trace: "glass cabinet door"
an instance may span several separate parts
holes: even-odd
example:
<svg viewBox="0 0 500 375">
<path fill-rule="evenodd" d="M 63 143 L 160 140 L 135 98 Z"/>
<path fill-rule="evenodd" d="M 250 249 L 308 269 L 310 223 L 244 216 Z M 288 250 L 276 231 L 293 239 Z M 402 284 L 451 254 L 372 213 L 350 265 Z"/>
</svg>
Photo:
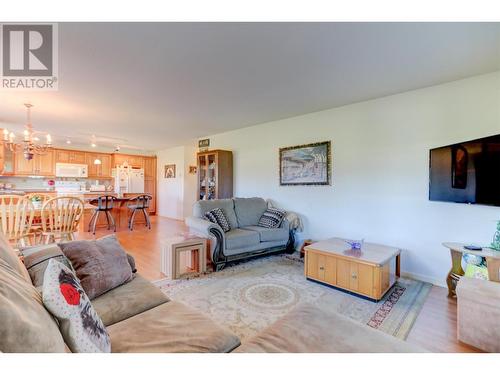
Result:
<svg viewBox="0 0 500 375">
<path fill-rule="evenodd" d="M 207 194 L 207 185 L 206 181 L 207 173 L 207 160 L 206 155 L 199 155 L 198 159 L 199 171 L 198 169 L 199 183 L 199 195 L 198 199 L 200 200 L 204 200 L 208 199 Z"/>
<path fill-rule="evenodd" d="M 216 176 L 216 167 L 217 169 L 216 160 L 216 155 L 214 154 L 209 154 L 207 155 L 208 161 L 208 174 L 207 178 L 208 182 L 208 195 L 207 199 L 215 199 L 217 198 L 216 194 L 217 188 L 216 183 L 217 185 Z"/>
<path fill-rule="evenodd" d="M 0 171 L 3 174 L 14 174 L 14 153 L 10 150 L 6 148 L 4 148 L 4 160 L 3 171 Z M 3 146 L 4 145 L 0 145 L 2 148 Z"/>
</svg>

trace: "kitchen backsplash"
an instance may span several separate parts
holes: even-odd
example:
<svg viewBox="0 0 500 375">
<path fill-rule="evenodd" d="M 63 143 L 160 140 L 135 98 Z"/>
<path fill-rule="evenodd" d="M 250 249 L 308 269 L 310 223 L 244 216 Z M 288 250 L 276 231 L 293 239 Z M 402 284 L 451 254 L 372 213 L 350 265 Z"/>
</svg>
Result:
<svg viewBox="0 0 500 375">
<path fill-rule="evenodd" d="M 96 179 L 92 179 L 84 178 L 80 179 L 72 178 L 38 178 L 22 177 L 0 176 L 0 184 L 11 184 L 10 189 L 17 189 L 21 190 L 26 189 L 31 189 L 52 190 L 55 188 L 49 185 L 49 181 L 57 181 L 61 180 L 68 181 L 84 181 L 86 184 L 86 189 L 90 189 L 90 185 L 96 184 Z M 107 179 L 103 180 L 99 180 L 99 184 L 107 186 L 112 184 L 112 180 Z"/>
</svg>

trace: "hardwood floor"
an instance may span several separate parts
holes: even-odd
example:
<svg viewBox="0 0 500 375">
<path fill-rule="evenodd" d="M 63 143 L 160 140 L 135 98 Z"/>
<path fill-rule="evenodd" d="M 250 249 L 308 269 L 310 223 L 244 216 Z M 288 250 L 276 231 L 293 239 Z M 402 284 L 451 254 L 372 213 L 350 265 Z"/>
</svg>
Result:
<svg viewBox="0 0 500 375">
<path fill-rule="evenodd" d="M 456 338 L 456 319 L 457 305 L 455 299 L 449 299 L 445 288 L 433 286 L 425 303 L 408 337 L 407 341 L 418 345 L 432 352 L 479 352 L 479 350 L 459 342 Z M 123 247 L 135 258 L 137 268 L 139 273 L 150 280 L 157 280 L 165 276 L 159 271 L 160 251 L 162 240 L 187 230 L 183 222 L 161 217 L 152 216 L 152 230 L 137 224 L 132 232 L 127 229 L 120 229 L 116 234 Z M 101 229 L 96 232 L 96 238 L 113 233 L 112 232 Z M 93 238 L 92 233 L 79 233 L 78 238 Z"/>
<path fill-rule="evenodd" d="M 122 245 L 135 259 L 138 272 L 144 277 L 150 280 L 157 280 L 165 277 L 160 271 L 160 252 L 162 240 L 173 236 L 186 230 L 185 224 L 181 221 L 155 216 L 151 216 L 151 223 L 152 227 L 150 231 L 143 225 L 138 224 L 134 225 L 134 230 L 130 231 L 126 228 L 121 228 L 117 230 L 116 235 Z M 114 233 L 103 229 L 97 229 L 95 238 L 97 238 Z M 84 233 L 78 233 L 77 238 L 82 239 L 94 238 L 93 234 L 85 231 Z"/>
</svg>

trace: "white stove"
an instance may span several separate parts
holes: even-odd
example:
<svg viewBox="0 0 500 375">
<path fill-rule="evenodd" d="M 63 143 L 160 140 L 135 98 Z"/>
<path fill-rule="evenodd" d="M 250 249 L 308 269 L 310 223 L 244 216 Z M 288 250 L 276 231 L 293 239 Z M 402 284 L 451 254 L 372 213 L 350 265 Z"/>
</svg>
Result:
<svg viewBox="0 0 500 375">
<path fill-rule="evenodd" d="M 59 193 L 72 193 L 85 192 L 86 187 L 86 183 L 85 182 L 77 181 L 55 181 L 55 190 Z"/>
</svg>

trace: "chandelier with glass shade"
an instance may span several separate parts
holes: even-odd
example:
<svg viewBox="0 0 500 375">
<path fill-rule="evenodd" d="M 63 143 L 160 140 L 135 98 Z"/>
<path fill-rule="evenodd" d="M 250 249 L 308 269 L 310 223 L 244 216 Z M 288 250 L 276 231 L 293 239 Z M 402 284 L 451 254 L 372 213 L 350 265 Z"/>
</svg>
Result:
<svg viewBox="0 0 500 375">
<path fill-rule="evenodd" d="M 52 142 L 51 135 L 44 132 L 34 131 L 31 121 L 31 109 L 33 105 L 29 103 L 25 104 L 27 111 L 27 124 L 25 125 L 25 129 L 23 133 L 23 141 L 18 143 L 15 142 L 15 134 L 7 129 L 3 129 L 3 143 L 6 148 L 13 152 L 22 152 L 23 156 L 26 160 L 31 160 L 34 155 L 42 155 L 47 153 L 52 147 Z M 45 136 L 45 143 L 37 143 L 41 140 L 37 135 Z"/>
</svg>

